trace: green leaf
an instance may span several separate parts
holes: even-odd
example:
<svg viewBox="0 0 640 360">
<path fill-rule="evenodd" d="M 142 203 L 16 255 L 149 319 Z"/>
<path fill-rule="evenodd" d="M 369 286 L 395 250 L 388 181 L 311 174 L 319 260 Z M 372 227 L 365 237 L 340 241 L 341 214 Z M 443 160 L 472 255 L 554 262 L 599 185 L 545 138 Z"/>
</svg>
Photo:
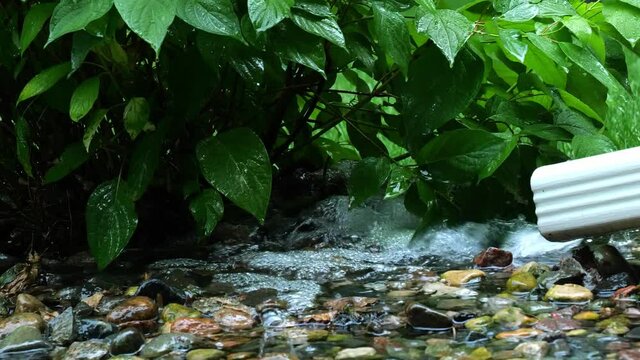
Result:
<svg viewBox="0 0 640 360">
<path fill-rule="evenodd" d="M 136 143 L 129 166 L 127 181 L 129 187 L 132 200 L 137 201 L 144 193 L 153 179 L 153 177 L 159 163 L 162 141 L 162 136 L 158 131 L 146 135 Z"/>
<path fill-rule="evenodd" d="M 291 12 L 291 8 L 294 4 L 295 0 L 248 0 L 247 7 L 248 5 L 248 14 L 257 31 L 264 31 L 276 25 L 284 19 L 289 17 Z"/>
<path fill-rule="evenodd" d="M 422 148 L 416 157 L 417 164 L 424 164 L 436 176 L 457 181 L 466 181 L 476 177 L 480 180 L 491 175 L 508 156 L 515 146 L 514 139 L 510 137 L 506 139 L 498 135 L 483 130 L 463 129 L 458 129 L 441 134 Z"/>
<path fill-rule="evenodd" d="M 274 50 L 278 56 L 285 60 L 294 62 L 308 67 L 318 72 L 324 76 L 325 58 L 325 52 L 322 44 L 318 38 L 292 26 L 283 25 L 278 27 L 277 31 L 273 33 L 271 39 Z"/>
<path fill-rule="evenodd" d="M 411 48 L 410 35 L 403 15 L 399 12 L 387 7 L 386 3 L 373 2 L 373 32 L 380 46 L 383 50 L 398 66 L 403 74 L 407 75 L 411 53 Z"/>
<path fill-rule="evenodd" d="M 23 55 L 25 51 L 41 30 L 45 22 L 51 15 L 55 6 L 55 3 L 44 3 L 32 6 L 28 13 L 26 15 L 24 19 L 20 40 L 20 54 Z"/>
<path fill-rule="evenodd" d="M 196 222 L 204 236 L 209 236 L 215 228 L 220 219 L 222 218 L 224 210 L 224 205 L 221 197 L 217 191 L 212 189 L 204 189 L 198 196 L 191 200 L 189 208 Z"/>
<path fill-rule="evenodd" d="M 355 165 L 348 182 L 348 190 L 350 198 L 350 207 L 355 207 L 360 205 L 368 198 L 379 193 L 381 188 L 387 180 L 390 172 L 390 165 L 388 159 L 383 157 L 370 157 L 362 160 Z"/>
<path fill-rule="evenodd" d="M 102 39 L 91 35 L 84 31 L 74 32 L 72 40 L 71 61 L 71 72 L 75 72 L 81 66 L 89 52 L 93 47 L 102 41 Z"/>
<path fill-rule="evenodd" d="M 96 76 L 88 79 L 81 83 L 75 90 L 72 95 L 70 105 L 70 116 L 73 121 L 77 122 L 82 118 L 90 111 L 98 97 L 100 84 L 99 77 Z"/>
<path fill-rule="evenodd" d="M 271 192 L 272 177 L 271 166 L 266 149 L 260 139 L 251 130 L 244 128 L 237 128 L 202 141 L 197 145 L 196 152 L 202 173 L 207 181 L 215 188 L 235 204 L 257 218 L 260 222 L 264 222 Z"/>
<path fill-rule="evenodd" d="M 408 147 L 412 151 L 417 151 L 424 143 L 424 136 L 430 134 L 466 109 L 479 92 L 483 77 L 483 63 L 468 50 L 461 51 L 452 69 L 447 60 L 435 46 L 429 46 L 423 54 L 410 64 L 408 80 L 404 85 L 400 87 L 401 93 L 404 134 Z"/>
<path fill-rule="evenodd" d="M 59 181 L 65 177 L 83 164 L 88 160 L 89 156 L 82 142 L 76 142 L 67 146 L 59 158 L 56 164 L 55 164 L 44 174 L 44 184 L 48 184 Z"/>
<path fill-rule="evenodd" d="M 507 21 L 514 22 L 526 22 L 536 17 L 539 13 L 539 9 L 535 4 L 530 4 L 528 0 L 494 0 L 494 7 L 498 12 L 502 13 L 502 18 Z"/>
<path fill-rule="evenodd" d="M 557 113 L 555 117 L 554 123 L 559 127 L 565 130 L 574 135 L 589 135 L 594 134 L 598 131 L 591 121 L 585 118 L 580 114 L 568 108 L 565 108 Z"/>
<path fill-rule="evenodd" d="M 626 91 L 622 90 L 609 90 L 606 102 L 607 106 L 607 112 L 605 122 L 605 127 L 606 133 L 619 149 L 623 149 L 640 146 L 640 94 L 629 95 Z"/>
<path fill-rule="evenodd" d="M 610 139 L 601 134 L 593 134 L 589 135 L 578 135 L 573 138 L 571 145 L 572 150 L 574 159 L 592 156 L 614 151 L 617 151 L 616 147 Z"/>
<path fill-rule="evenodd" d="M 298 0 L 293 7 L 294 9 L 298 9 L 313 15 L 320 17 L 333 17 L 333 14 L 329 5 L 326 0 Z"/>
<path fill-rule="evenodd" d="M 95 111 L 89 118 L 83 138 L 83 144 L 88 152 L 90 147 L 91 142 L 99 127 L 101 123 L 107 114 L 108 110 L 104 109 L 100 109 Z"/>
<path fill-rule="evenodd" d="M 135 211 L 134 204 L 129 195 L 126 183 L 114 180 L 103 183 L 96 188 L 90 196 L 87 203 L 86 212 L 87 237 L 91 253 L 95 259 L 99 270 L 103 270 L 108 265 L 123 251 L 137 227 L 137 216 Z"/>
<path fill-rule="evenodd" d="M 24 170 L 28 176 L 33 177 L 32 167 L 31 162 L 30 154 L 31 142 L 31 134 L 29 124 L 23 117 L 19 117 L 15 124 L 16 150 L 16 154 L 19 162 Z"/>
<path fill-rule="evenodd" d="M 122 0 L 114 0 L 115 5 L 122 18 L 130 29 L 148 43 L 150 44 L 157 54 L 159 51 L 168 29 L 173 21 L 176 12 L 177 0 L 146 0 L 142 1 Z"/>
<path fill-rule="evenodd" d="M 566 60 L 566 55 L 562 52 L 557 44 L 546 37 L 541 36 L 533 33 L 527 33 L 527 39 L 540 51 L 545 54 L 557 64 L 563 67 L 567 67 L 571 64 Z"/>
<path fill-rule="evenodd" d="M 528 48 L 528 45 L 524 42 L 520 40 L 521 36 L 520 31 L 513 29 L 501 29 L 499 32 L 499 37 L 505 50 L 519 61 L 522 63 L 524 63 Z"/>
<path fill-rule="evenodd" d="M 324 138 L 320 138 L 316 140 L 315 139 L 314 144 L 323 149 L 332 160 L 337 163 L 343 160 L 360 160 L 360 156 L 358 154 L 354 149 L 352 145 L 342 145 L 337 142 L 330 139 Z"/>
<path fill-rule="evenodd" d="M 150 108 L 146 99 L 142 97 L 136 97 L 131 99 L 130 99 L 125 108 L 123 116 L 124 124 L 126 130 L 132 139 L 135 139 L 141 131 L 142 131 L 149 120 L 150 112 Z"/>
<path fill-rule="evenodd" d="M 607 22 L 614 26 L 619 33 L 630 43 L 633 48 L 640 38 L 640 26 L 637 21 L 640 21 L 640 8 L 631 5 L 617 0 L 609 0 L 604 2 L 602 12 Z"/>
<path fill-rule="evenodd" d="M 20 94 L 17 101 L 18 104 L 25 100 L 43 93 L 53 86 L 70 72 L 70 62 L 66 62 L 51 67 L 41 72 L 34 77 L 25 85 Z"/>
<path fill-rule="evenodd" d="M 300 28 L 307 32 L 321 37 L 336 45 L 345 48 L 345 39 L 341 29 L 337 23 L 333 18 L 326 17 L 319 17 L 300 11 L 294 11 L 292 13 L 291 20 Z"/>
<path fill-rule="evenodd" d="M 623 51 L 625 56 L 625 60 L 627 67 L 627 71 L 629 86 L 632 94 L 636 96 L 640 96 L 640 56 L 623 46 Z"/>
<path fill-rule="evenodd" d="M 414 173 L 409 167 L 394 165 L 393 164 L 390 173 L 389 178 L 385 192 L 385 199 L 394 198 L 400 196 L 407 192 L 413 181 L 415 177 Z"/>
<path fill-rule="evenodd" d="M 547 17 L 551 18 L 555 17 L 568 16 L 576 14 L 575 10 L 569 1 L 565 0 L 542 0 L 538 2 L 536 1 L 532 1 L 530 2 L 535 3 L 538 8 L 538 17 Z"/>
<path fill-rule="evenodd" d="M 181 0 L 177 2 L 176 15 L 184 21 L 194 27 L 209 33 L 237 38 L 241 38 L 241 34 L 240 25 L 232 4 L 230 0 Z"/>
<path fill-rule="evenodd" d="M 534 47 L 528 49 L 525 58 L 524 64 L 542 79 L 545 83 L 553 85 L 559 88 L 564 88 L 567 81 L 567 75 L 564 69 L 558 68 L 553 60 L 545 53 Z"/>
<path fill-rule="evenodd" d="M 111 8 L 113 4 L 113 0 L 61 0 L 55 8 L 51 17 L 50 26 L 50 32 L 47 45 L 63 35 L 76 31 L 84 29 L 89 23 L 105 15 Z M 136 1 L 131 1 L 131 3 L 139 3 Z"/>
<path fill-rule="evenodd" d="M 454 61 L 457 54 L 470 36 L 474 29 L 474 24 L 463 15 L 453 10 L 445 9 L 438 10 L 434 9 L 431 10 L 427 9 L 417 21 L 417 31 L 430 37 L 433 42 L 438 46 L 449 61 L 450 66 L 453 66 Z"/>
<path fill-rule="evenodd" d="M 599 81 L 610 90 L 620 89 L 621 85 L 613 76 L 598 60 L 593 54 L 586 49 L 570 43 L 559 43 L 561 50 L 575 63 L 585 71 Z"/>
</svg>

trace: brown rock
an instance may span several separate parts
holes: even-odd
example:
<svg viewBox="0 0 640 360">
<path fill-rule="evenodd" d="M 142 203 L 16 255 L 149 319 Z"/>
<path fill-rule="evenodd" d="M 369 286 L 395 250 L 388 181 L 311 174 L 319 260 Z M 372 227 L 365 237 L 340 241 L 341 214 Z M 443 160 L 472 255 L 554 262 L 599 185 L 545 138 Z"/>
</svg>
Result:
<svg viewBox="0 0 640 360">
<path fill-rule="evenodd" d="M 213 319 L 224 328 L 232 330 L 236 330 L 249 329 L 253 327 L 254 323 L 253 317 L 248 313 L 237 309 L 224 307 L 213 314 Z"/>
<path fill-rule="evenodd" d="M 19 327 L 24 326 L 32 326 L 38 328 L 41 332 L 44 328 L 45 324 L 42 318 L 39 314 L 26 312 L 22 313 L 14 314 L 7 318 L 0 320 L 0 336 L 8 334 L 12 332 Z"/>
<path fill-rule="evenodd" d="M 474 262 L 477 266 L 482 267 L 504 267 L 509 266 L 512 262 L 513 257 L 511 252 L 494 247 L 490 247 L 483 251 L 474 258 Z"/>
<path fill-rule="evenodd" d="M 111 310 L 107 315 L 107 321 L 119 324 L 130 321 L 147 320 L 151 319 L 157 316 L 158 310 L 156 304 L 152 299 L 142 296 L 135 296 L 124 301 Z"/>
<path fill-rule="evenodd" d="M 188 333 L 206 338 L 213 339 L 214 335 L 222 331 L 221 327 L 217 322 L 212 319 L 208 318 L 178 318 L 172 323 L 171 328 L 171 332 Z"/>
<path fill-rule="evenodd" d="M 15 313 L 27 313 L 25 312 L 39 313 L 43 312 L 47 310 L 46 306 L 38 299 L 32 295 L 23 293 L 16 297 Z"/>
<path fill-rule="evenodd" d="M 519 338 L 527 338 L 534 337 L 543 333 L 544 332 L 536 329 L 528 328 L 523 328 L 510 331 L 502 332 L 495 335 L 496 339 Z"/>
<path fill-rule="evenodd" d="M 627 349 L 629 350 L 624 350 L 619 352 L 618 355 L 618 359 L 621 360 L 640 360 L 640 349 Z"/>
</svg>

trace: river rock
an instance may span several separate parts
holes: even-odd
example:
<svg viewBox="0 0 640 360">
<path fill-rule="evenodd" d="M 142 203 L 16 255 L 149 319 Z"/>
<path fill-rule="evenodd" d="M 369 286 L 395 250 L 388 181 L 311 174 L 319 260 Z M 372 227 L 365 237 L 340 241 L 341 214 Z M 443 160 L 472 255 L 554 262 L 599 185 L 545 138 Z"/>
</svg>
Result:
<svg viewBox="0 0 640 360">
<path fill-rule="evenodd" d="M 77 334 L 76 329 L 76 323 L 74 317 L 73 308 L 69 307 L 48 323 L 47 331 L 49 335 L 49 340 L 55 344 L 65 346 L 74 341 Z"/>
<path fill-rule="evenodd" d="M 539 330 L 531 328 L 522 328 L 514 330 L 510 331 L 507 331 L 499 333 L 495 336 L 498 340 L 502 339 L 515 338 L 529 338 L 537 336 L 543 334 L 543 332 Z"/>
<path fill-rule="evenodd" d="M 109 345 L 105 342 L 101 340 L 94 339 L 82 342 L 75 342 L 70 345 L 68 349 L 63 358 L 63 360 L 99 360 L 104 358 L 108 355 L 109 351 Z"/>
<path fill-rule="evenodd" d="M 188 352 L 186 358 L 188 360 L 215 360 L 223 358 L 227 355 L 224 351 L 216 349 L 196 349 Z"/>
<path fill-rule="evenodd" d="M 583 311 L 573 316 L 574 320 L 587 321 L 595 321 L 599 320 L 599 314 L 593 311 Z"/>
<path fill-rule="evenodd" d="M 16 298 L 15 308 L 14 313 L 24 313 L 29 312 L 42 314 L 48 310 L 46 306 L 38 299 L 34 296 L 26 293 L 20 293 Z"/>
<path fill-rule="evenodd" d="M 516 328 L 522 325 L 526 318 L 521 309 L 514 307 L 510 307 L 508 308 L 502 309 L 497 312 L 493 315 L 492 320 L 493 322 L 502 326 L 506 328 Z"/>
<path fill-rule="evenodd" d="M 591 300 L 593 299 L 593 295 L 590 290 L 582 286 L 574 284 L 565 284 L 561 285 L 555 285 L 548 290 L 545 296 L 545 299 L 553 301 L 570 302 L 579 302 Z"/>
<path fill-rule="evenodd" d="M 547 332 L 565 331 L 569 331 L 574 330 L 580 328 L 580 324 L 575 320 L 558 316 L 552 316 L 547 318 L 541 319 L 532 326 L 535 328 Z"/>
<path fill-rule="evenodd" d="M 239 330 L 248 329 L 252 328 L 255 322 L 251 314 L 242 310 L 234 308 L 228 307 L 224 307 L 216 311 L 213 315 L 213 319 L 224 328 L 232 330 Z"/>
<path fill-rule="evenodd" d="M 134 328 L 127 328 L 122 330 L 115 335 L 111 341 L 110 350 L 111 354 L 115 355 L 122 354 L 134 354 L 144 345 L 145 341 L 145 337 L 138 329 Z"/>
<path fill-rule="evenodd" d="M 479 293 L 471 289 L 449 286 L 439 282 L 431 282 L 424 285 L 422 290 L 425 294 L 430 295 L 434 297 L 461 297 L 459 298 L 476 297 Z"/>
<path fill-rule="evenodd" d="M 486 275 L 483 271 L 475 269 L 470 269 L 468 270 L 451 270 L 444 273 L 441 276 L 449 285 L 454 286 L 460 286 L 465 284 L 473 280 L 486 276 Z"/>
<path fill-rule="evenodd" d="M 135 296 L 124 301 L 110 311 L 106 318 L 110 322 L 117 324 L 133 321 L 144 320 L 148 320 L 157 316 L 157 307 L 154 301 L 148 297 L 144 296 Z"/>
<path fill-rule="evenodd" d="M 548 352 L 550 347 L 548 343 L 544 341 L 528 341 L 518 345 L 514 350 L 522 356 L 528 359 L 541 359 L 545 357 Z"/>
<path fill-rule="evenodd" d="M 493 322 L 492 317 L 488 316 L 479 316 L 481 317 L 474 318 L 467 321 L 466 321 L 464 325 L 467 329 L 478 332 L 484 332 Z"/>
<path fill-rule="evenodd" d="M 336 354 L 335 360 L 358 359 L 362 359 L 374 357 L 376 354 L 376 350 L 371 347 L 361 347 L 357 348 L 343 349 Z"/>
<path fill-rule="evenodd" d="M 203 315 L 198 311 L 180 304 L 172 303 L 165 306 L 162 312 L 161 317 L 164 322 L 171 322 L 179 318 L 197 318 Z"/>
<path fill-rule="evenodd" d="M 0 341 L 0 354 L 4 354 L 9 353 L 11 357 L 18 359 L 22 356 L 16 353 L 38 349 L 45 349 L 44 354 L 51 347 L 43 340 L 39 329 L 32 326 L 22 326 L 17 328 Z M 0 358 L 4 358 L 1 355 Z"/>
<path fill-rule="evenodd" d="M 149 279 L 141 284 L 138 288 L 135 294 L 137 296 L 144 296 L 156 300 L 160 299 L 164 304 L 173 303 L 184 303 L 187 297 L 183 291 L 174 287 L 173 287 L 158 279 Z"/>
<path fill-rule="evenodd" d="M 556 270 L 545 272 L 538 277 L 538 283 L 544 288 L 549 289 L 557 283 L 564 283 L 587 284 L 591 287 L 595 286 L 595 282 L 590 274 L 587 274 L 578 261 L 571 257 L 567 257 L 562 259 L 558 265 L 558 269 Z"/>
<path fill-rule="evenodd" d="M 519 272 L 513 274 L 507 281 L 506 285 L 507 291 L 512 292 L 529 292 L 533 290 L 537 286 L 537 282 L 535 277 L 531 273 L 527 272 Z"/>
<path fill-rule="evenodd" d="M 215 320 L 208 318 L 177 318 L 172 324 L 170 328 L 171 332 L 176 333 L 188 333 L 210 339 L 214 338 L 214 335 L 222 331 L 221 326 Z"/>
<path fill-rule="evenodd" d="M 2 336 L 10 333 L 16 329 L 22 326 L 32 326 L 40 330 L 40 331 L 44 329 L 45 324 L 42 318 L 39 314 L 26 312 L 28 313 L 22 313 L 14 314 L 7 318 L 0 320 L 0 336 Z"/>
<path fill-rule="evenodd" d="M 78 324 L 78 328 L 77 331 L 79 340 L 100 339 L 105 338 L 117 332 L 117 328 L 114 324 L 110 323 L 97 319 L 81 319 Z"/>
<path fill-rule="evenodd" d="M 407 323 L 417 329 L 443 330 L 450 329 L 453 325 L 452 320 L 444 314 L 429 308 L 419 303 L 411 303 L 405 308 L 405 312 L 407 319 Z"/>
<path fill-rule="evenodd" d="M 493 247 L 490 247 L 474 257 L 474 262 L 477 266 L 484 267 L 504 267 L 509 266 L 512 262 L 513 257 L 511 252 L 501 249 Z"/>
<path fill-rule="evenodd" d="M 626 349 L 618 352 L 618 360 L 636 360 L 640 359 L 640 349 Z"/>
<path fill-rule="evenodd" d="M 551 271 L 550 267 L 548 265 L 537 263 L 539 262 L 532 261 L 523 265 L 515 270 L 514 273 L 525 272 L 527 272 L 531 274 L 535 277 L 537 277 L 541 275 L 546 272 Z"/>
<path fill-rule="evenodd" d="M 165 354 L 167 354 L 173 351 L 182 352 L 188 352 L 197 341 L 196 335 L 188 334 L 178 334 L 170 333 L 168 334 L 162 334 L 152 339 L 144 345 L 139 355 L 144 358 L 152 358 L 159 357 Z"/>
</svg>

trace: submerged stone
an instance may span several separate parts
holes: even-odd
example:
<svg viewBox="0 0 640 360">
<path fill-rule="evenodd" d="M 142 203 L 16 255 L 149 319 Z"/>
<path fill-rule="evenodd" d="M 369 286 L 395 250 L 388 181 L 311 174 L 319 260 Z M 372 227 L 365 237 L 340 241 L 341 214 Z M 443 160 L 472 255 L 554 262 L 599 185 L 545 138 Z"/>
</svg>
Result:
<svg viewBox="0 0 640 360">
<path fill-rule="evenodd" d="M 544 358 L 547 354 L 550 347 L 548 343 L 544 341 L 528 341 L 518 345 L 514 350 L 519 354 L 524 357 L 528 359 L 540 359 Z"/>
<path fill-rule="evenodd" d="M 507 331 L 499 333 L 495 336 L 498 340 L 502 339 L 515 338 L 529 338 L 537 336 L 543 334 L 543 332 L 539 330 L 530 328 L 522 328 L 514 330 L 510 331 Z"/>
<path fill-rule="evenodd" d="M 48 349 L 49 345 L 43 340 L 39 329 L 32 326 L 22 326 L 17 328 L 0 341 L 0 354 L 9 353 L 15 353 L 38 349 Z M 20 355 L 16 354 L 14 355 L 9 355 L 17 359 L 21 357 Z M 1 354 L 0 358 L 2 358 Z"/>
<path fill-rule="evenodd" d="M 190 350 L 197 339 L 193 334 L 178 334 L 170 333 L 168 334 L 162 334 L 152 339 L 146 343 L 140 352 L 140 356 L 144 358 L 151 358 L 158 357 L 173 351 L 186 352 Z"/>
<path fill-rule="evenodd" d="M 69 307 L 48 323 L 49 340 L 58 345 L 68 345 L 74 340 L 77 334 L 76 323 L 73 312 L 73 308 Z"/>
<path fill-rule="evenodd" d="M 468 283 L 473 280 L 486 276 L 486 275 L 483 271 L 475 269 L 470 269 L 468 270 L 451 270 L 444 273 L 441 276 L 449 285 L 454 286 L 460 286 Z"/>
<path fill-rule="evenodd" d="M 417 303 L 410 303 L 405 309 L 408 324 L 414 328 L 424 330 L 443 330 L 450 329 L 453 325 L 452 320 L 444 314 Z"/>
<path fill-rule="evenodd" d="M 479 254 L 474 257 L 474 262 L 477 266 L 484 267 L 504 267 L 509 266 L 512 262 L 513 256 L 511 252 L 501 249 L 494 247 L 490 247 L 483 251 Z"/>
<path fill-rule="evenodd" d="M 110 350 L 111 354 L 115 355 L 122 354 L 135 354 L 144 345 L 145 341 L 144 335 L 138 330 L 134 328 L 128 328 L 122 330 L 115 335 L 111 341 Z"/>
<path fill-rule="evenodd" d="M 135 296 L 124 301 L 111 310 L 106 316 L 107 321 L 118 324 L 131 321 L 146 320 L 151 319 L 157 316 L 157 306 L 153 300 L 144 296 Z"/>
<path fill-rule="evenodd" d="M 223 358 L 227 355 L 224 351 L 216 349 L 196 349 L 188 352 L 186 356 L 186 360 L 215 360 Z"/>
<path fill-rule="evenodd" d="M 207 338 L 214 338 L 214 335 L 222 331 L 221 326 L 215 320 L 208 318 L 179 318 L 173 322 L 170 328 L 171 332 L 176 333 L 188 333 Z"/>
<path fill-rule="evenodd" d="M 492 317 L 488 316 L 483 316 L 468 320 L 464 325 L 467 329 L 474 331 L 481 332 L 485 331 L 493 322 Z"/>
<path fill-rule="evenodd" d="M 105 341 L 95 339 L 82 342 L 75 342 L 71 344 L 64 356 L 62 360 L 98 360 L 102 359 L 108 355 L 109 351 L 109 345 Z"/>
<path fill-rule="evenodd" d="M 546 292 L 545 299 L 553 301 L 570 302 L 579 302 L 591 300 L 593 299 L 593 295 L 590 290 L 582 286 L 574 284 L 565 284 L 561 285 L 555 285 L 550 289 Z"/>
<path fill-rule="evenodd" d="M 197 318 L 202 316 L 202 313 L 196 310 L 177 303 L 172 303 L 165 306 L 162 312 L 161 317 L 164 322 L 170 322 L 175 320 L 178 318 Z"/>
<path fill-rule="evenodd" d="M 512 292 L 527 292 L 531 291 L 536 288 L 537 284 L 536 278 L 530 273 L 526 272 L 519 272 L 513 274 L 507 281 L 506 285 L 507 291 Z"/>
<path fill-rule="evenodd" d="M 521 309 L 513 307 L 502 309 L 492 316 L 492 321 L 504 327 L 509 328 L 516 328 L 520 326 L 524 323 L 525 319 L 525 315 L 523 314 Z"/>
<path fill-rule="evenodd" d="M 450 286 L 444 284 L 439 282 L 431 282 L 433 283 L 428 283 L 423 286 L 423 290 L 425 294 L 430 295 L 434 297 L 459 297 L 461 298 L 474 297 L 478 295 L 478 292 L 470 289 Z"/>
<path fill-rule="evenodd" d="M 364 359 L 374 357 L 376 354 L 376 350 L 371 347 L 360 347 L 358 348 L 344 349 L 338 352 L 334 360 L 360 359 Z"/>
</svg>

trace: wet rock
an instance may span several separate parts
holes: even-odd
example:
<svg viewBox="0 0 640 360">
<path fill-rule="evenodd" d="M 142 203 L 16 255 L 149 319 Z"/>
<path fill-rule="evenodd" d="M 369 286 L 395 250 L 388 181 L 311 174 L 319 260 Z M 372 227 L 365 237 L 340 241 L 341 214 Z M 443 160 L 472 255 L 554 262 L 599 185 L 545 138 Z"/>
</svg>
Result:
<svg viewBox="0 0 640 360">
<path fill-rule="evenodd" d="M 162 312 L 161 317 L 164 322 L 171 322 L 178 318 L 197 318 L 203 315 L 198 311 L 180 304 L 172 303 L 165 306 Z"/>
<path fill-rule="evenodd" d="M 123 330 L 122 330 L 115 335 L 111 341 L 110 349 L 111 355 L 126 354 L 134 354 L 144 345 L 145 341 L 144 335 L 138 330 L 134 328 L 128 328 Z"/>
<path fill-rule="evenodd" d="M 586 269 L 594 269 L 605 278 L 617 274 L 626 273 L 630 275 L 633 282 L 637 282 L 639 279 L 633 268 L 616 248 L 608 244 L 589 244 L 581 247 L 573 251 L 573 257 Z"/>
<path fill-rule="evenodd" d="M 593 299 L 593 295 L 590 290 L 582 286 L 574 284 L 566 284 L 562 285 L 555 285 L 550 289 L 546 292 L 545 299 L 553 301 L 568 302 L 578 302 L 587 301 Z"/>
<path fill-rule="evenodd" d="M 58 345 L 67 345 L 74 341 L 77 334 L 76 329 L 73 308 L 69 307 L 67 309 L 48 323 L 47 331 L 49 335 L 48 337 L 51 342 Z"/>
<path fill-rule="evenodd" d="M 479 254 L 475 256 L 474 261 L 475 264 L 480 267 L 504 267 L 509 266 L 512 262 L 513 257 L 511 252 L 494 247 L 490 247 L 483 251 Z"/>
<path fill-rule="evenodd" d="M 488 316 L 482 316 L 472 319 L 468 320 L 464 325 L 467 329 L 478 332 L 484 332 L 493 322 L 492 317 Z"/>
<path fill-rule="evenodd" d="M 449 286 L 439 282 L 434 282 L 432 283 L 428 283 L 423 286 L 423 290 L 425 294 L 430 295 L 434 297 L 461 297 L 459 298 L 475 297 L 479 293 L 471 289 Z"/>
<path fill-rule="evenodd" d="M 571 347 L 567 341 L 567 340 L 561 338 L 555 340 L 551 343 L 551 347 L 550 351 L 553 357 L 557 358 L 561 358 L 568 357 L 571 353 L 572 351 Z"/>
<path fill-rule="evenodd" d="M 468 283 L 472 281 L 480 278 L 486 276 L 486 275 L 483 271 L 475 269 L 471 269 L 467 270 L 451 270 L 444 273 L 441 276 L 449 285 L 454 286 L 460 286 Z"/>
<path fill-rule="evenodd" d="M 535 328 L 546 332 L 565 331 L 569 331 L 574 330 L 580 328 L 580 324 L 576 321 L 568 318 L 565 318 L 554 316 L 546 318 L 540 320 L 532 326 Z"/>
<path fill-rule="evenodd" d="M 635 327 L 629 331 L 624 337 L 632 340 L 640 340 L 640 327 Z"/>
<path fill-rule="evenodd" d="M 514 298 L 499 296 L 495 296 L 484 299 L 483 309 L 488 313 L 495 313 L 502 309 L 514 306 L 516 302 Z"/>
<path fill-rule="evenodd" d="M 219 310 L 213 314 L 213 319 L 224 328 L 232 330 L 237 330 L 248 329 L 252 328 L 255 322 L 251 314 L 243 310 L 232 308 L 223 307 Z"/>
<path fill-rule="evenodd" d="M 197 350 L 192 350 L 187 353 L 186 358 L 188 360 L 215 360 L 223 358 L 226 356 L 226 352 L 216 349 L 195 349 Z"/>
<path fill-rule="evenodd" d="M 541 359 L 545 357 L 549 350 L 549 344 L 544 341 L 530 341 L 519 344 L 514 350 L 522 356 L 528 359 Z"/>
<path fill-rule="evenodd" d="M 498 333 L 495 337 L 499 340 L 501 339 L 516 338 L 529 338 L 537 336 L 543 334 L 543 332 L 539 330 L 531 328 L 522 328 L 514 330 L 502 332 Z"/>
<path fill-rule="evenodd" d="M 541 264 L 537 262 L 533 261 L 532 261 L 523 265 L 515 270 L 514 273 L 525 272 L 532 274 L 535 278 L 541 275 L 546 272 L 551 271 L 550 267 L 544 264 Z"/>
<path fill-rule="evenodd" d="M 121 303 L 110 311 L 106 318 L 110 322 L 117 324 L 133 321 L 151 319 L 157 316 L 157 307 L 154 301 L 148 297 L 142 296 L 137 296 L 128 299 Z"/>
<path fill-rule="evenodd" d="M 45 324 L 42 318 L 39 314 L 31 313 L 20 313 L 18 314 L 14 314 L 7 318 L 0 320 L 0 336 L 2 336 L 10 333 L 16 329 L 22 326 L 32 326 L 40 330 L 40 331 L 44 329 Z"/>
<path fill-rule="evenodd" d="M 35 313 L 43 313 L 47 311 L 47 307 L 38 299 L 32 295 L 23 293 L 17 296 L 16 300 L 14 313 L 24 313 L 28 312 Z"/>
<path fill-rule="evenodd" d="M 603 330 L 605 333 L 613 335 L 620 335 L 625 334 L 631 330 L 627 327 L 630 325 L 630 320 L 622 315 L 617 315 L 596 323 L 596 328 Z"/>
<path fill-rule="evenodd" d="M 533 315 L 548 313 L 555 310 L 556 306 L 550 303 L 538 301 L 529 301 L 525 302 L 519 303 L 519 307 L 528 314 Z"/>
<path fill-rule="evenodd" d="M 210 339 L 214 338 L 214 335 L 222 331 L 221 326 L 215 320 L 207 318 L 178 318 L 171 324 L 170 331 L 174 333 L 188 333 Z"/>
<path fill-rule="evenodd" d="M 414 328 L 427 330 L 443 330 L 450 329 L 453 325 L 452 320 L 446 315 L 431 309 L 421 304 L 415 303 L 411 303 L 405 308 L 405 312 L 407 319 L 407 323 Z"/>
<path fill-rule="evenodd" d="M 0 354 L 10 354 L 9 356 L 17 359 L 21 357 L 21 355 L 17 353 L 38 349 L 43 349 L 45 354 L 51 346 L 43 340 L 39 329 L 32 326 L 22 326 L 17 328 L 0 341 Z"/>
<path fill-rule="evenodd" d="M 197 342 L 196 336 L 189 334 L 176 334 L 171 333 L 167 334 L 162 334 L 152 339 L 144 345 L 139 355 L 144 358 L 155 358 L 174 351 L 181 352 L 186 352 L 191 349 L 193 345 Z"/>
<path fill-rule="evenodd" d="M 544 288 L 549 289 L 556 284 L 564 284 L 568 283 L 581 284 L 588 283 L 594 286 L 594 282 L 584 269 L 582 267 L 578 261 L 570 257 L 562 259 L 558 265 L 558 269 L 556 270 L 546 272 L 539 276 L 538 283 Z"/>
<path fill-rule="evenodd" d="M 358 359 L 362 359 L 374 357 L 376 354 L 376 350 L 371 347 L 358 347 L 360 348 L 343 349 L 336 354 L 335 360 Z"/>
<path fill-rule="evenodd" d="M 640 359 L 640 349 L 626 349 L 628 350 L 623 350 L 619 352 L 618 353 L 618 360 L 636 360 Z"/>
<path fill-rule="evenodd" d="M 226 359 L 229 360 L 242 360 L 255 358 L 256 354 L 253 352 L 249 352 L 246 351 L 242 352 L 235 352 L 228 355 Z"/>
<path fill-rule="evenodd" d="M 97 360 L 105 358 L 109 352 L 109 346 L 106 342 L 99 340 L 94 339 L 82 342 L 75 342 L 71 344 L 64 356 L 62 360 Z"/>
<path fill-rule="evenodd" d="M 589 321 L 595 321 L 599 320 L 599 314 L 593 311 L 583 311 L 573 316 L 574 320 Z"/>
<path fill-rule="evenodd" d="M 502 326 L 506 328 L 516 328 L 520 326 L 524 323 L 525 319 L 525 315 L 523 314 L 521 309 L 513 307 L 501 309 L 491 318 L 493 322 Z"/>
<path fill-rule="evenodd" d="M 77 330 L 78 338 L 82 340 L 95 339 L 102 339 L 117 332 L 117 328 L 114 324 L 110 323 L 97 319 L 83 319 L 79 321 Z"/>
<path fill-rule="evenodd" d="M 588 334 L 588 330 L 584 329 L 575 329 L 577 330 L 572 330 L 567 332 L 566 335 L 569 337 L 579 337 L 584 336 Z"/>
<path fill-rule="evenodd" d="M 537 282 L 535 277 L 531 273 L 527 272 L 519 272 L 513 274 L 507 281 L 506 285 L 507 291 L 512 292 L 529 292 L 533 290 L 537 286 Z"/>
<path fill-rule="evenodd" d="M 141 284 L 138 288 L 135 294 L 137 296 L 144 296 L 156 300 L 160 299 L 164 304 L 173 303 L 183 303 L 186 301 L 186 297 L 183 291 L 174 287 L 170 286 L 164 282 L 158 279 L 149 279 Z"/>
<path fill-rule="evenodd" d="M 99 301 L 95 308 L 95 312 L 101 315 L 106 315 L 128 298 L 117 296 L 102 296 Z"/>
</svg>

